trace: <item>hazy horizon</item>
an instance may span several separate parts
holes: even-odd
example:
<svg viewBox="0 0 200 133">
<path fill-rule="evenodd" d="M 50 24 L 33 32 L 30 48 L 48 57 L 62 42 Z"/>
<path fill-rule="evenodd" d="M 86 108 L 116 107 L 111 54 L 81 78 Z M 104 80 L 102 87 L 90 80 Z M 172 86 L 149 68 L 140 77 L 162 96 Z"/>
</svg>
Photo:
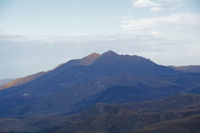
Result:
<svg viewBox="0 0 200 133">
<path fill-rule="evenodd" d="M 85 0 L 69 1 L 63 0 L 57 1 L 23 0 L 19 1 L 15 0 L 0 0 L 0 58 L 1 62 L 0 71 L 0 79 L 23 77 L 24 76 L 42 71 L 47 71 L 54 68 L 58 65 L 66 62 L 72 59 L 76 59 L 81 58 L 95 52 L 100 53 L 110 50 L 114 51 L 119 54 L 137 55 L 150 59 L 156 63 L 162 65 L 174 65 L 178 66 L 189 65 L 200 65 L 200 2 L 197 0 L 131 0 L 105 1 L 107 0 L 97 1 Z"/>
</svg>

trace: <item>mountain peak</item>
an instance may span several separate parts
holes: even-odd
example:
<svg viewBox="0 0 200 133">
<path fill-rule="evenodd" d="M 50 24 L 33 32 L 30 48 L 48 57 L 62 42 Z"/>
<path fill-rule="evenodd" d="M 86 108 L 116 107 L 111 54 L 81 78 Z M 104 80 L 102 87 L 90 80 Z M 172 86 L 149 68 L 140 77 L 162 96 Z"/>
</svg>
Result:
<svg viewBox="0 0 200 133">
<path fill-rule="evenodd" d="M 110 50 L 102 54 L 102 56 L 106 56 L 105 55 L 109 56 L 113 56 L 118 55 L 118 54 Z"/>
</svg>

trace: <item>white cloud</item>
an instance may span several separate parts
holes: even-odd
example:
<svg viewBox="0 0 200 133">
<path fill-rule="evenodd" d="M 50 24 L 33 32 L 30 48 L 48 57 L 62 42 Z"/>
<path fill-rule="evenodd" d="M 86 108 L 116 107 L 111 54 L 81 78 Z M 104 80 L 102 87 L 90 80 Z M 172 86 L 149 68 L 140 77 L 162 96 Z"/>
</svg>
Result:
<svg viewBox="0 0 200 133">
<path fill-rule="evenodd" d="M 123 20 L 123 24 L 121 25 L 122 29 L 129 31 L 142 30 L 156 29 L 171 28 L 180 28 L 178 27 L 187 28 L 191 27 L 194 28 L 200 28 L 200 14 L 184 13 L 182 14 L 173 14 L 169 16 L 156 17 L 152 18 L 148 18 L 136 20 L 132 19 L 127 19 Z"/>
<path fill-rule="evenodd" d="M 185 0 L 159 0 L 159 2 L 164 2 L 171 3 L 174 2 L 172 3 L 177 2 L 183 2 Z"/>
<path fill-rule="evenodd" d="M 135 0 L 137 1 L 133 1 L 132 5 L 133 3 L 133 6 L 138 7 L 150 7 L 159 6 L 159 4 L 150 0 Z"/>
<path fill-rule="evenodd" d="M 172 8 L 173 6 L 177 6 L 178 4 L 183 3 L 184 0 L 136 0 L 132 2 L 132 6 L 135 7 L 145 8 L 149 8 L 151 12 L 155 12 L 160 11 L 164 9 Z"/>
</svg>

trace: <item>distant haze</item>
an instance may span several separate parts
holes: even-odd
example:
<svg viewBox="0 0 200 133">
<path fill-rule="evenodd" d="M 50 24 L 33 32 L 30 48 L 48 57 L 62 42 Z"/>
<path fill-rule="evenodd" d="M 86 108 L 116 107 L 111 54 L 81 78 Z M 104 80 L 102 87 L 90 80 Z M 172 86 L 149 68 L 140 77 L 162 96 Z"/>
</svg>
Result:
<svg viewBox="0 0 200 133">
<path fill-rule="evenodd" d="M 139 55 L 148 58 L 161 65 L 174 65 L 178 66 L 191 65 L 200 65 L 200 4 L 199 0 L 119 0 L 100 0 L 102 1 L 82 0 L 71 1 L 65 0 L 54 1 L 44 0 L 1 0 L 0 3 L 0 73 L 0 79 L 21 77 L 42 71 L 46 71 L 54 68 L 58 65 L 66 62 L 72 59 L 80 58 L 95 52 L 100 54 L 108 50 L 112 50 L 120 54 Z"/>
</svg>

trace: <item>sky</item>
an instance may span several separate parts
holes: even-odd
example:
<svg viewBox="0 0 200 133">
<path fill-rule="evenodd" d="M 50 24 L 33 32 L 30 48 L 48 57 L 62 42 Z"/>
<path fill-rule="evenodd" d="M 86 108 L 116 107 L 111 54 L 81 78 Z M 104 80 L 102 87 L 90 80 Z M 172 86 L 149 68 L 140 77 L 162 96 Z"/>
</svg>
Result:
<svg viewBox="0 0 200 133">
<path fill-rule="evenodd" d="M 36 0 L 0 0 L 0 79 L 21 77 L 41 71 L 46 71 L 54 68 L 58 65 L 66 62 L 72 59 L 80 58 L 92 53 L 102 53 L 109 50 L 112 50 L 120 54 L 139 55 L 150 59 L 158 64 L 165 65 L 200 65 L 200 0 L 110 0 Z"/>
</svg>

